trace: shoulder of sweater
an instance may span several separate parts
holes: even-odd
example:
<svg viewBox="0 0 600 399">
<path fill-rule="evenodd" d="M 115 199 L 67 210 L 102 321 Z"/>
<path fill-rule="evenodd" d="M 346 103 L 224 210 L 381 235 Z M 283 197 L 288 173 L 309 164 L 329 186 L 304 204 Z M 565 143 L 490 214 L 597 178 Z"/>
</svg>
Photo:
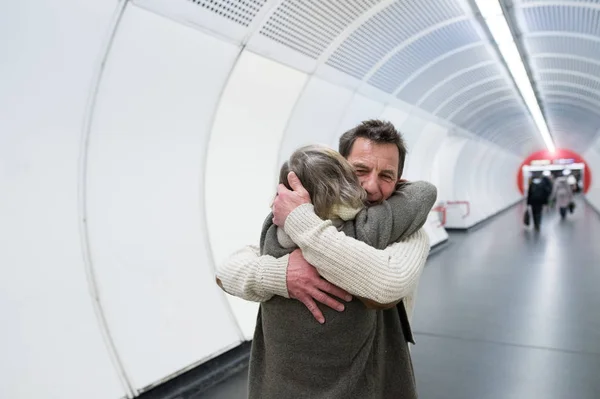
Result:
<svg viewBox="0 0 600 399">
<path fill-rule="evenodd" d="M 431 183 L 426 181 L 418 180 L 420 181 L 404 182 L 397 185 L 396 191 L 402 193 L 407 191 L 416 192 L 420 192 L 425 193 L 429 195 L 433 195 L 437 196 L 437 187 Z"/>
<path fill-rule="evenodd" d="M 423 227 L 417 231 L 411 235 L 396 242 L 391 244 L 387 249 L 392 249 L 401 246 L 401 244 L 412 243 L 418 244 L 422 244 L 426 243 L 429 244 L 429 236 L 425 231 Z"/>
</svg>

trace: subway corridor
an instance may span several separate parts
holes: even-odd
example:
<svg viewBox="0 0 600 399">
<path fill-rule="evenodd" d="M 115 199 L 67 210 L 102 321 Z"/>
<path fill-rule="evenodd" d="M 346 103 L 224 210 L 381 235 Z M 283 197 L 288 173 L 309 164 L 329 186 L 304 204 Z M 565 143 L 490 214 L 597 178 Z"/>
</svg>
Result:
<svg viewBox="0 0 600 399">
<path fill-rule="evenodd" d="M 468 232 L 451 233 L 448 243 L 431 254 L 420 283 L 414 318 L 416 345 L 411 349 L 420 399 L 527 399 L 531 398 L 560 399 L 566 398 L 591 399 L 600 397 L 600 291 L 597 286 L 600 279 L 600 249 L 596 241 L 600 234 L 600 217 L 582 198 L 578 198 L 576 211 L 561 222 L 557 208 L 544 211 L 541 233 L 522 226 L 524 204 L 519 204 Z M 184 399 L 242 399 L 246 397 L 247 369 L 206 392 Z"/>
</svg>

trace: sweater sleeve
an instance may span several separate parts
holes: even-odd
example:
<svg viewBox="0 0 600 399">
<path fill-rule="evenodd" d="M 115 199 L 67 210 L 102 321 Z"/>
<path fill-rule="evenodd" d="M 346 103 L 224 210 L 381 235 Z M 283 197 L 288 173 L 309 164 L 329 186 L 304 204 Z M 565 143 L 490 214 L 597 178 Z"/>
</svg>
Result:
<svg viewBox="0 0 600 399">
<path fill-rule="evenodd" d="M 433 184 L 423 181 L 416 181 L 414 182 L 404 183 L 399 186 L 397 191 L 400 195 L 400 199 L 391 198 L 387 201 L 395 201 L 391 203 L 393 211 L 394 224 L 397 225 L 395 235 L 391 237 L 394 242 L 408 237 L 412 235 L 424 226 L 431 210 L 437 198 L 437 189 Z"/>
<path fill-rule="evenodd" d="M 314 212 L 312 204 L 304 204 L 292 211 L 286 220 L 284 228 L 295 243 L 301 248 L 304 258 L 318 270 L 321 276 L 336 285 L 354 295 L 384 304 L 394 302 L 412 293 L 419 279 L 430 249 L 428 235 L 421 229 L 411 236 L 384 249 L 376 249 L 337 230 L 330 221 L 323 221 Z"/>
<path fill-rule="evenodd" d="M 400 185 L 390 198 L 382 203 L 363 209 L 352 222 L 356 233 L 356 238 L 378 249 L 383 249 L 392 243 L 412 235 L 424 225 L 437 197 L 437 188 L 428 182 L 418 181 Z"/>
<path fill-rule="evenodd" d="M 264 302 L 276 295 L 289 298 L 287 289 L 286 276 L 289 255 L 278 258 L 266 255 L 260 256 L 259 248 L 255 246 L 246 246 L 233 254 L 217 267 L 216 274 L 217 283 L 225 292 L 249 301 Z"/>
</svg>

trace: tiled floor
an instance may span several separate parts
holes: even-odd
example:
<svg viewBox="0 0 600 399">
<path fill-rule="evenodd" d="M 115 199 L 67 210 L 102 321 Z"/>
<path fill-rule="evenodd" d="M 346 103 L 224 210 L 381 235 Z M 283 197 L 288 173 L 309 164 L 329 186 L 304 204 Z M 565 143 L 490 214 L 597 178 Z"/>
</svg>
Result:
<svg viewBox="0 0 600 399">
<path fill-rule="evenodd" d="M 417 344 L 412 351 L 420 398 L 425 399 L 600 399 L 600 217 L 580 199 L 575 213 L 562 222 L 555 209 L 545 212 L 541 232 L 536 233 L 522 226 L 523 205 L 517 206 L 470 233 L 453 233 L 446 248 L 431 256 L 425 269 L 419 289 L 414 322 Z M 246 397 L 247 376 L 244 372 L 194 399 L 240 399 Z"/>
</svg>

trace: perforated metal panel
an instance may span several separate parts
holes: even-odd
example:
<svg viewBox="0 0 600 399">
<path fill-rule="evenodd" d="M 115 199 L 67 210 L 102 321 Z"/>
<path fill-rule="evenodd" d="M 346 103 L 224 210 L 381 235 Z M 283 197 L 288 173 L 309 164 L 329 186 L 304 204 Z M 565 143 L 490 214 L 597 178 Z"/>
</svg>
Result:
<svg viewBox="0 0 600 399">
<path fill-rule="evenodd" d="M 492 81 L 488 81 L 482 84 L 480 82 L 476 82 L 474 87 L 470 86 L 467 86 L 468 90 L 463 89 L 449 99 L 450 101 L 445 103 L 439 111 L 435 114 L 445 119 L 450 117 L 454 112 L 473 99 L 490 92 L 499 93 L 505 92 L 510 93 L 510 91 L 507 87 L 506 82 L 501 77 Z M 503 91 L 498 91 L 499 88 Z"/>
<path fill-rule="evenodd" d="M 461 125 L 468 130 L 477 133 L 483 132 L 489 129 L 493 128 L 497 125 L 505 124 L 509 121 L 513 121 L 517 119 L 525 121 L 529 121 L 529 115 L 525 114 L 521 105 L 516 101 L 507 101 L 478 113 L 467 120 Z"/>
<path fill-rule="evenodd" d="M 406 47 L 396 54 L 380 68 L 377 71 L 369 81 L 370 84 L 386 92 L 391 93 L 403 82 L 423 65 L 440 57 L 454 49 L 459 48 L 482 40 L 479 35 L 474 29 L 470 21 L 461 21 L 445 27 L 431 33 L 417 40 Z"/>
<path fill-rule="evenodd" d="M 523 9 L 523 16 L 528 32 L 545 31 L 553 31 L 572 32 L 586 34 L 596 36 L 600 35 L 600 9 L 595 9 L 583 7 L 574 7 L 554 5 L 540 5 L 540 6 Z"/>
<path fill-rule="evenodd" d="M 547 72 L 543 69 L 541 72 L 534 74 L 540 83 L 547 82 L 561 82 L 572 83 L 584 86 L 589 87 L 595 90 L 600 90 L 600 77 L 596 78 L 592 76 L 583 76 L 567 70 L 563 71 L 555 71 Z"/>
<path fill-rule="evenodd" d="M 187 0 L 207 10 L 212 12 L 219 16 L 230 20 L 244 26 L 248 26 L 267 1 L 268 0 Z"/>
<path fill-rule="evenodd" d="M 463 71 L 460 75 L 456 76 L 439 86 L 425 98 L 422 97 L 423 93 L 418 93 L 417 87 L 407 87 L 407 90 L 403 90 L 398 96 L 401 98 L 412 99 L 419 95 L 420 106 L 424 109 L 433 112 L 443 102 L 462 88 L 482 80 L 495 77 L 501 77 L 500 72 L 497 65 L 493 64 L 486 64 L 474 69 L 463 68 L 458 71 Z M 452 69 L 448 73 L 444 72 L 443 65 L 437 68 L 439 71 L 439 77 L 430 81 L 430 85 L 449 76 L 453 76 Z M 431 77 L 432 73 L 421 75 Z"/>
<path fill-rule="evenodd" d="M 550 32 L 551 35 L 545 36 L 525 36 L 524 41 L 529 54 L 547 53 L 562 54 L 566 56 L 571 55 L 585 58 L 600 59 L 600 41 L 592 40 L 593 38 L 587 39 L 568 37 L 558 32 Z"/>
<path fill-rule="evenodd" d="M 550 131 L 554 134 L 560 146 L 581 149 L 584 144 L 594 138 L 600 127 L 600 120 L 596 114 L 596 109 L 600 108 L 600 0 L 567 0 L 547 2 L 532 0 L 515 1 L 516 10 L 513 14 L 518 28 L 523 35 L 521 40 L 529 56 L 528 61 L 533 74 L 539 96 L 542 102 Z"/>
<path fill-rule="evenodd" d="M 281 3 L 260 31 L 261 34 L 312 58 L 317 58 L 338 35 L 349 25 L 362 14 L 382 0 L 342 1 L 298 0 L 288 0 Z"/>
<path fill-rule="evenodd" d="M 510 129 L 518 126 L 522 129 L 521 134 L 536 134 L 536 129 L 529 115 L 523 110 L 523 106 L 514 99 L 509 97 L 509 98 L 476 112 L 466 119 L 462 126 L 466 129 L 482 137 L 484 137 L 495 142 L 499 136 L 505 136 L 509 134 Z M 520 138 L 514 137 L 515 141 Z"/>
<path fill-rule="evenodd" d="M 452 54 L 445 54 L 443 59 L 429 66 L 425 65 L 420 68 L 419 73 L 410 77 L 411 80 L 403 82 L 404 86 L 400 90 L 397 95 L 398 98 L 410 103 L 416 103 L 431 88 L 448 77 L 460 72 L 480 63 L 493 60 L 484 42 L 474 46 L 466 47 L 461 51 L 457 51 Z"/>
<path fill-rule="evenodd" d="M 549 128 L 559 136 L 561 141 L 561 145 L 574 150 L 579 151 L 585 150 L 590 143 L 595 139 L 600 127 L 600 116 L 599 111 L 583 102 L 573 101 L 573 99 L 557 96 L 548 96 L 545 101 L 545 107 L 549 116 L 548 121 Z"/>
<path fill-rule="evenodd" d="M 600 61 L 596 64 L 591 58 L 590 61 L 570 58 L 564 58 L 551 57 L 533 58 L 532 59 L 533 64 L 537 70 L 561 70 L 578 72 L 582 74 L 586 74 L 600 78 Z"/>
<path fill-rule="evenodd" d="M 422 0 L 418 1 L 400 0 L 384 9 L 351 34 L 330 57 L 326 64 L 360 79 L 388 53 L 403 42 L 408 40 L 413 36 L 442 22 L 465 14 L 457 1 L 449 0 Z"/>
<path fill-rule="evenodd" d="M 500 98 L 509 98 L 512 100 L 514 93 L 510 88 L 502 88 L 501 90 L 487 91 L 483 95 L 476 98 L 471 97 L 464 103 L 462 105 L 459 110 L 455 110 L 453 115 L 449 115 L 448 119 L 457 124 L 460 125 L 465 121 L 465 119 L 471 115 L 473 110 L 479 110 L 488 105 L 495 106 L 494 101 Z"/>
<path fill-rule="evenodd" d="M 588 88 L 584 86 L 579 86 L 568 84 L 552 83 L 548 83 L 544 82 L 537 86 L 540 92 L 544 95 L 549 95 L 553 93 L 567 93 L 576 97 L 577 98 L 584 99 L 593 103 L 600 109 L 600 91 L 596 91 L 592 89 Z"/>
<path fill-rule="evenodd" d="M 600 4 L 600 0 L 562 0 L 562 3 L 568 4 L 571 3 L 576 4 L 574 3 L 583 4 Z M 540 3 L 547 2 L 547 0 L 521 0 L 520 3 L 531 5 L 535 5 L 535 3 Z"/>
</svg>

